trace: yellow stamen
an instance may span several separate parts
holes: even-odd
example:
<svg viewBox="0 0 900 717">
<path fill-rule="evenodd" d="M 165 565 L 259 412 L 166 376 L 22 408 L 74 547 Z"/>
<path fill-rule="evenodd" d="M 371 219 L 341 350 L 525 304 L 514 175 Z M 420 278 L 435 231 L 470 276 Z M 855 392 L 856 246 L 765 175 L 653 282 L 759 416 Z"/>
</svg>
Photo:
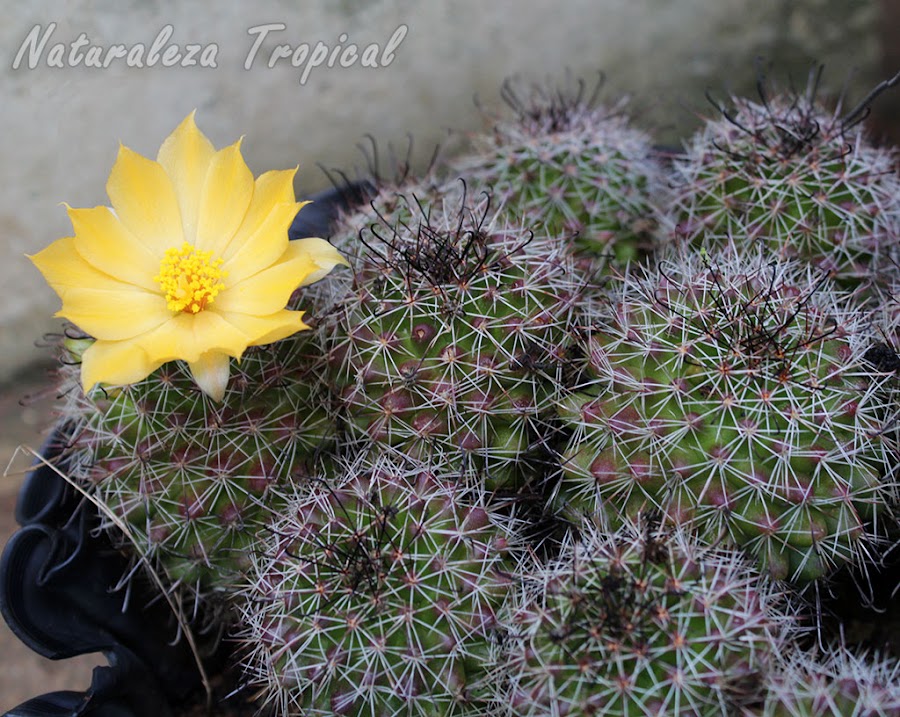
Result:
<svg viewBox="0 0 900 717">
<path fill-rule="evenodd" d="M 220 259 L 212 260 L 212 251 L 197 251 L 194 246 L 186 242 L 179 249 L 170 248 L 166 251 L 160 266 L 160 272 L 154 278 L 160 285 L 166 296 L 167 306 L 171 311 L 197 314 L 211 304 L 220 291 L 225 288 L 220 279 L 227 278 L 227 272 L 222 272 L 219 268 L 224 261 Z"/>
</svg>

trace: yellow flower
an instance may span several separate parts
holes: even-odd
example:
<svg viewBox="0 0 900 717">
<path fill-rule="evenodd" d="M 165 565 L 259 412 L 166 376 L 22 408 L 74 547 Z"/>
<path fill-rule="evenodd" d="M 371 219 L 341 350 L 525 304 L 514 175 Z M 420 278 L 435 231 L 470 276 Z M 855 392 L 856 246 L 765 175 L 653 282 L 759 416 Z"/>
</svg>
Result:
<svg viewBox="0 0 900 717">
<path fill-rule="evenodd" d="M 60 239 L 30 258 L 63 301 L 57 316 L 65 318 L 96 339 L 82 355 L 81 377 L 85 392 L 97 384 L 131 384 L 146 377 L 164 363 L 178 359 L 186 361 L 198 386 L 216 401 L 222 400 L 227 385 L 231 357 L 239 359 L 247 347 L 274 342 L 309 327 L 301 320 L 304 312 L 285 309 L 293 290 L 323 278 L 335 265 L 348 263 L 328 242 L 314 237 L 290 242 L 286 231 L 300 208 L 293 191 L 294 170 L 269 171 L 255 179 L 241 156 L 240 141 L 218 151 L 198 129 L 192 112 L 162 144 L 155 162 L 121 146 L 106 185 L 112 207 L 67 208 L 75 236 Z"/>
</svg>

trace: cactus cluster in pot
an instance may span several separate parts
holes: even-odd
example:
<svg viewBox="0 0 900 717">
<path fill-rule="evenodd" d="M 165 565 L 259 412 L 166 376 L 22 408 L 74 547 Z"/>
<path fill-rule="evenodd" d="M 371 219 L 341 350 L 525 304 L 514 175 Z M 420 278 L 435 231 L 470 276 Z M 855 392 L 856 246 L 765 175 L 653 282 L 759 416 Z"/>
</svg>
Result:
<svg viewBox="0 0 900 717">
<path fill-rule="evenodd" d="M 806 645 L 816 595 L 840 572 L 874 565 L 897 533 L 900 308 L 897 304 L 900 195 L 896 151 L 874 145 L 854 111 L 843 115 L 816 97 L 817 78 L 804 93 L 764 89 L 758 99 L 732 98 L 701 126 L 674 160 L 658 150 L 621 100 L 606 104 L 580 84 L 561 90 L 506 85 L 511 112 L 496 116 L 458 152 L 422 174 L 373 180 L 323 237 L 287 240 L 297 210 L 289 171 L 251 176 L 236 145 L 216 151 L 190 117 L 165 141 L 155 162 L 122 148 L 107 185 L 112 208 L 70 210 L 75 232 L 32 258 L 62 298 L 60 315 L 77 327 L 62 346 L 63 419 L 74 426 L 69 477 L 101 504 L 107 528 L 144 568 L 214 613 L 236 645 L 247 690 L 276 715 L 732 715 L 838 714 L 851 691 L 893 715 L 892 666 L 834 647 L 817 657 Z"/>
</svg>

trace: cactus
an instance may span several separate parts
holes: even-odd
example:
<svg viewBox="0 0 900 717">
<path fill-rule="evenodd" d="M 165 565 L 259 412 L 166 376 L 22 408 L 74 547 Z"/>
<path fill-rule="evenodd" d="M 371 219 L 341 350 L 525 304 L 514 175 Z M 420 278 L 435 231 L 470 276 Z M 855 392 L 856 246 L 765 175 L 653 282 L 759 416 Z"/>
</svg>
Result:
<svg viewBox="0 0 900 717">
<path fill-rule="evenodd" d="M 255 553 L 242 606 L 248 673 L 280 715 L 484 715 L 472 685 L 480 675 L 493 629 L 495 608 L 507 587 L 508 549 L 515 540 L 511 522 L 489 508 L 464 478 L 442 464 L 426 464 L 396 455 L 365 455 L 343 462 L 333 478 L 323 477 L 291 495 L 288 509 L 273 523 L 270 539 Z"/>
<path fill-rule="evenodd" d="M 762 705 L 745 713 L 749 717 L 900 717 L 900 663 L 894 658 L 853 654 L 845 648 L 827 648 L 823 654 L 810 654 L 799 651 L 794 652 L 764 680 L 764 700 Z"/>
<path fill-rule="evenodd" d="M 498 617 L 509 635 L 495 647 L 489 684 L 494 686 L 495 710 L 489 714 L 525 716 L 540 715 L 717 716 L 729 714 L 756 695 L 756 684 L 764 674 L 772 652 L 780 649 L 794 623 L 780 595 L 735 551 L 707 549 L 683 531 L 666 531 L 647 523 L 641 526 L 626 523 L 613 535 L 585 523 L 580 536 L 571 535 L 564 543 L 558 558 L 547 564 L 523 565 L 521 586 L 506 601 Z"/>
<path fill-rule="evenodd" d="M 689 522 L 711 541 L 723 538 L 750 551 L 774 577 L 808 581 L 856 559 L 877 537 L 868 524 L 882 516 L 895 493 L 895 461 L 881 437 L 893 411 L 885 393 L 890 376 L 874 369 L 865 357 L 872 344 L 864 314 L 842 304 L 843 295 L 810 269 L 784 259 L 769 263 L 761 254 L 742 256 L 734 251 L 716 256 L 687 253 L 654 270 L 629 275 L 586 336 L 590 379 L 563 407 L 574 430 L 566 455 L 557 504 L 572 510 L 597 514 L 613 523 L 645 511 L 660 511 L 675 522 Z"/>
<path fill-rule="evenodd" d="M 75 235 L 33 258 L 62 298 L 66 316 L 94 336 L 65 340 L 63 421 L 73 429 L 71 476 L 99 502 L 106 530 L 123 527 L 134 551 L 164 573 L 162 584 L 241 644 L 247 687 L 266 714 L 452 717 L 575 715 L 782 717 L 900 715 L 897 663 L 829 649 L 820 655 L 799 652 L 797 615 L 775 580 L 815 589 L 839 567 L 857 567 L 881 546 L 898 497 L 897 457 L 900 453 L 899 183 L 896 151 L 872 146 L 858 121 L 880 87 L 849 113 L 829 112 L 817 99 L 818 73 L 805 94 L 770 94 L 761 81 L 759 103 L 732 97 L 676 157 L 670 181 L 648 136 L 631 125 L 625 100 L 603 106 L 583 82 L 559 92 L 507 82 L 501 91 L 514 117 L 496 117 L 462 157 L 414 176 L 402 160 L 393 178 L 379 176 L 373 152 L 369 179 L 324 194 L 321 223 L 341 209 L 330 238 L 354 270 L 305 289 L 303 304 L 317 309 L 311 328 L 286 304 L 294 268 L 316 281 L 344 258 L 320 239 L 304 261 L 280 230 L 297 208 L 286 172 L 254 179 L 253 207 L 227 244 L 218 221 L 249 179 L 234 180 L 238 145 L 223 151 L 209 170 L 191 116 L 151 163 L 123 150 L 110 182 L 112 209 L 74 210 Z M 149 289 L 134 283 L 128 256 L 145 258 L 162 320 L 177 322 L 164 353 L 151 334 L 128 334 Z M 174 235 L 196 229 L 191 207 L 203 204 L 203 242 L 164 242 L 142 192 L 159 178 L 165 202 L 171 182 L 185 197 L 168 207 Z M 224 312 L 244 298 L 239 330 L 192 345 L 193 323 L 215 300 Z M 104 299 L 104 286 L 136 303 L 122 310 Z M 258 278 L 257 259 L 272 254 L 275 273 Z M 120 240 L 149 239 L 160 256 Z M 245 262 L 229 285 L 225 261 Z M 881 319 L 860 308 L 881 299 Z M 655 251 L 663 263 L 651 269 L 642 261 Z M 303 236 L 304 222 L 294 222 L 287 236 Z M 278 302 L 265 296 L 278 276 Z"/>
<path fill-rule="evenodd" d="M 513 219 L 554 236 L 574 236 L 574 248 L 584 255 L 596 257 L 599 271 L 611 261 L 619 267 L 654 250 L 655 212 L 652 204 L 663 180 L 662 167 L 654 155 L 650 137 L 631 125 L 624 99 L 607 107 L 598 103 L 598 96 L 603 77 L 589 96 L 583 79 L 574 88 L 552 91 L 536 86 L 526 90 L 520 82 L 508 81 L 503 85 L 503 98 L 516 115 L 512 119 L 495 117 L 491 131 L 473 138 L 473 148 L 450 164 L 450 174 L 475 180 L 478 186 L 490 189 Z"/>
<path fill-rule="evenodd" d="M 805 94 L 777 92 L 771 95 L 762 79 L 759 84 L 759 102 L 732 96 L 729 106 L 717 106 L 719 117 L 709 118 L 686 146 L 685 153 L 673 161 L 673 187 L 664 222 L 680 240 L 710 249 L 726 244 L 731 239 L 756 243 L 775 256 L 802 258 L 851 286 L 870 283 L 892 266 L 900 236 L 900 179 L 896 171 L 898 156 L 894 149 L 875 147 L 859 123 L 859 111 L 841 117 L 839 111 L 829 111 L 816 97 L 820 71 L 812 75 Z"/>
<path fill-rule="evenodd" d="M 571 326 L 586 284 L 558 242 L 536 235 L 490 212 L 489 200 L 483 195 L 459 203 L 452 196 L 423 207 L 418 222 L 374 226 L 363 237 L 364 250 L 355 262 L 351 287 L 335 282 L 330 377 L 335 393 L 341 396 L 345 427 L 353 437 L 387 443 L 424 458 L 434 449 L 456 453 L 488 470 L 493 487 L 514 479 L 524 453 L 548 440 L 554 398 L 559 394 Z"/>
<path fill-rule="evenodd" d="M 200 392 L 183 362 L 166 363 L 141 382 L 121 387 L 95 388 L 85 396 L 78 385 L 71 386 L 64 416 L 78 424 L 73 477 L 89 487 L 111 515 L 107 516 L 108 529 L 119 519 L 127 525 L 138 553 L 156 561 L 170 579 L 204 595 L 231 582 L 247 566 L 247 550 L 253 545 L 256 528 L 268 521 L 273 488 L 301 476 L 309 461 L 334 439 L 333 417 L 329 416 L 323 378 L 324 358 L 312 331 L 267 346 L 248 349 L 233 375 L 222 403 L 216 403 Z M 80 345 L 71 345 L 76 361 Z M 71 381 L 77 384 L 75 371 L 69 369 Z"/>
</svg>

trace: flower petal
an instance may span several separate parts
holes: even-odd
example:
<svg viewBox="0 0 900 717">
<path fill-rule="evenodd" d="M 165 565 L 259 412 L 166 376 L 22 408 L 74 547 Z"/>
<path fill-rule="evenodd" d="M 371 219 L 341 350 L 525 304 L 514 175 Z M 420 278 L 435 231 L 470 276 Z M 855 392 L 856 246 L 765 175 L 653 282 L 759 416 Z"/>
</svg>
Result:
<svg viewBox="0 0 900 717">
<path fill-rule="evenodd" d="M 194 380 L 204 393 L 217 402 L 221 402 L 225 394 L 230 374 L 230 357 L 226 354 L 215 352 L 207 352 L 202 354 L 198 360 L 189 362 L 189 367 Z"/>
<path fill-rule="evenodd" d="M 262 174 L 255 180 L 252 199 L 242 222 L 227 247 L 223 250 L 221 257 L 227 262 L 256 233 L 261 225 L 278 205 L 289 203 L 297 206 L 297 210 L 304 204 L 297 205 L 293 185 L 293 181 L 297 168 L 290 170 L 273 170 Z M 284 240 L 276 257 L 286 248 L 287 236 L 286 226 Z"/>
<path fill-rule="evenodd" d="M 214 257 L 220 258 L 224 250 L 243 222 L 253 195 L 254 183 L 253 175 L 244 161 L 240 151 L 240 140 L 232 145 L 217 152 L 211 160 L 201 193 L 195 246 L 199 250 L 213 252 Z"/>
<path fill-rule="evenodd" d="M 282 310 L 267 316 L 252 316 L 245 314 L 220 312 L 223 318 L 247 336 L 249 340 L 248 346 L 256 346 L 269 344 L 310 328 L 302 319 L 305 312 L 301 311 Z"/>
<path fill-rule="evenodd" d="M 151 251 L 160 255 L 168 248 L 180 246 L 184 240 L 181 215 L 174 187 L 167 173 L 159 163 L 141 156 L 124 146 L 120 146 L 119 153 L 107 182 L 107 192 L 116 214 L 124 226 Z"/>
<path fill-rule="evenodd" d="M 93 266 L 118 280 L 139 286 L 150 291 L 160 291 L 159 284 L 152 278 L 158 273 L 161 257 L 152 252 L 124 227 L 109 208 L 105 207 L 79 209 L 67 208 L 75 233 L 74 247 L 82 257 Z"/>
<path fill-rule="evenodd" d="M 280 259 L 270 267 L 242 281 L 229 285 L 215 298 L 215 307 L 217 311 L 232 312 L 263 316 L 272 314 L 284 308 L 295 288 L 312 282 L 306 280 L 312 275 L 324 276 L 334 265 L 345 261 L 333 248 L 331 257 L 317 245 L 303 244 L 311 240 L 290 241 L 288 247 Z M 330 266 L 326 269 L 316 261 L 316 257 Z M 313 245 L 317 250 L 314 256 L 309 249 Z M 313 241 L 328 244 L 323 240 L 317 239 Z"/>
<path fill-rule="evenodd" d="M 318 238 L 306 238 L 293 241 L 300 251 L 308 253 L 316 265 L 318 269 L 305 277 L 300 286 L 306 286 L 322 279 L 338 264 L 350 267 L 349 261 L 339 253 L 335 247 L 325 240 Z"/>
<path fill-rule="evenodd" d="M 242 244 L 236 248 L 222 266 L 222 270 L 227 273 L 227 283 L 231 284 L 238 283 L 272 265 L 283 256 L 288 247 L 288 230 L 297 212 L 305 203 L 290 202 L 274 205 L 255 232 L 244 239 Z M 232 242 L 232 247 L 238 242 Z"/>
<path fill-rule="evenodd" d="M 157 160 L 169 177 L 173 185 L 180 210 L 185 241 L 192 243 L 196 240 L 201 194 L 210 165 L 216 151 L 212 143 L 197 127 L 194 117 L 196 111 L 190 113 L 162 144 L 158 153 Z"/>
<path fill-rule="evenodd" d="M 190 362 L 199 361 L 202 354 L 212 351 L 229 355 L 239 359 L 249 342 L 245 334 L 214 311 L 204 310 L 196 314 L 178 313 L 169 321 L 135 340 L 145 350 L 151 360 L 163 362 L 180 359 Z"/>
<path fill-rule="evenodd" d="M 164 298 L 130 285 L 125 285 L 127 289 L 119 291 L 73 288 L 67 290 L 62 308 L 54 315 L 67 319 L 94 338 L 112 341 L 131 339 L 154 329 L 166 322 L 172 314 L 168 309 Z"/>
<path fill-rule="evenodd" d="M 115 341 L 131 338 L 154 328 L 168 320 L 171 315 L 161 295 L 148 292 L 134 285 L 118 281 L 89 264 L 77 251 L 75 237 L 68 237 L 56 241 L 36 255 L 30 257 L 62 300 L 62 308 L 56 315 L 70 320 L 82 330 L 98 339 Z"/>
<path fill-rule="evenodd" d="M 95 342 L 84 351 L 81 360 L 81 379 L 85 394 L 98 383 L 121 385 L 135 383 L 147 377 L 163 363 L 151 361 L 145 352 L 132 341 L 100 341 Z"/>
<path fill-rule="evenodd" d="M 28 256 L 54 290 L 64 299 L 64 292 L 71 288 L 93 287 L 102 290 L 116 290 L 125 288 L 129 285 L 117 280 L 88 263 L 77 250 L 75 237 L 65 237 L 54 242 L 36 254 Z"/>
</svg>

